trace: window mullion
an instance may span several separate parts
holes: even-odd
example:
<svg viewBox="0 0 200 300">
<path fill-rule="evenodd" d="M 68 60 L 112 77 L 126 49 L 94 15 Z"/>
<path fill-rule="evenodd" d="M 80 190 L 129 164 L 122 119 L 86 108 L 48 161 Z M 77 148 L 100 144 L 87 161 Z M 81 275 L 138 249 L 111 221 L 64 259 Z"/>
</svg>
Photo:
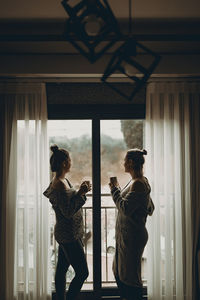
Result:
<svg viewBox="0 0 200 300">
<path fill-rule="evenodd" d="M 97 117 L 97 119 L 93 119 L 92 124 L 92 165 L 93 187 L 93 268 L 94 272 L 93 276 L 94 284 L 95 299 L 100 299 L 101 295 L 101 178 L 100 173 L 101 175 L 100 162 L 100 121 Z"/>
</svg>

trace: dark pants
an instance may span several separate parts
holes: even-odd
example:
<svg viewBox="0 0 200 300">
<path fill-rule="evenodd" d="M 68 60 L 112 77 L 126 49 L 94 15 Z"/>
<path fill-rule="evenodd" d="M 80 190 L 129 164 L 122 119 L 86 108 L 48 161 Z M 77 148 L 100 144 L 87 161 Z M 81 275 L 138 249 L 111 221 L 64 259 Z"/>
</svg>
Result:
<svg viewBox="0 0 200 300">
<path fill-rule="evenodd" d="M 70 243 L 63 244 L 59 244 L 58 255 L 58 260 L 56 269 L 55 280 L 55 284 L 57 300 L 74 300 L 80 291 L 83 284 L 89 274 L 88 269 L 87 263 L 81 240 L 77 240 Z M 75 276 L 71 282 L 67 294 L 67 298 L 65 298 L 66 282 L 66 273 L 70 265 L 72 266 L 75 272 Z"/>
<path fill-rule="evenodd" d="M 120 296 L 122 299 L 124 298 L 128 300 L 142 300 L 142 287 L 136 287 L 127 285 L 120 280 L 118 276 L 115 276 L 116 282 L 119 289 L 120 295 Z"/>
</svg>

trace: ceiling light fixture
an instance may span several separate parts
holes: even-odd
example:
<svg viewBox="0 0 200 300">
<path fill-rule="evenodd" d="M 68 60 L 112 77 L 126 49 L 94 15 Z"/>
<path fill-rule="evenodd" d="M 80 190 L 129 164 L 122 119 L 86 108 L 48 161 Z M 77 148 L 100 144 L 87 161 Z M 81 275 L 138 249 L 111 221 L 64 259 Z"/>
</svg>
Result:
<svg viewBox="0 0 200 300">
<path fill-rule="evenodd" d="M 132 19 L 131 15 L 132 7 L 132 0 L 129 0 L 129 38 L 116 50 L 107 66 L 101 79 L 104 82 L 110 87 L 128 100 L 132 100 L 137 92 L 144 86 L 158 64 L 161 58 L 158 54 L 152 51 L 135 40 L 132 34 Z M 125 75 L 129 79 L 132 86 L 132 91 L 127 94 L 123 91 L 116 87 L 116 84 L 113 84 L 111 76 L 115 73 L 121 73 Z"/>
<path fill-rule="evenodd" d="M 69 17 L 67 21 L 65 35 L 67 40 L 69 40 L 76 49 L 83 55 L 92 63 L 93 63 L 103 55 L 115 42 L 119 40 L 120 32 L 117 21 L 114 16 L 110 7 L 107 0 L 67 0 L 62 0 L 62 4 Z"/>
</svg>

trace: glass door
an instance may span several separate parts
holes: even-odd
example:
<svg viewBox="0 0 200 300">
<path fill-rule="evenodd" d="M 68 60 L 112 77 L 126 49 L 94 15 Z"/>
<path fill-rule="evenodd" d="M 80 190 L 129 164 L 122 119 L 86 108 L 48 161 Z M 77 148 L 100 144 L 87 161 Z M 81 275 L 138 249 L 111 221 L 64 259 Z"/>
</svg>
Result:
<svg viewBox="0 0 200 300">
<path fill-rule="evenodd" d="M 112 268 L 113 256 L 115 252 L 115 223 L 117 214 L 117 210 L 110 194 L 110 189 L 108 185 L 110 177 L 117 176 L 121 189 L 131 180 L 130 174 L 125 173 L 124 168 L 124 158 L 128 149 L 135 148 L 143 148 L 143 120 L 100 120 L 101 138 L 101 254 L 102 284 L 102 288 L 112 287 L 116 287 L 115 279 L 113 275 Z M 146 274 L 146 258 L 144 253 L 142 268 L 142 272 L 143 279 L 145 282 Z"/>
<path fill-rule="evenodd" d="M 71 170 L 66 176 L 75 189 L 79 188 L 81 181 L 88 180 L 92 181 L 92 120 L 50 120 L 48 123 L 48 127 L 49 147 L 54 144 L 57 144 L 59 148 L 63 148 L 69 151 L 72 162 Z M 92 225 L 93 221 L 92 210 L 92 192 L 87 195 L 87 201 L 83 207 L 84 227 L 84 235 L 83 240 L 89 271 L 89 276 L 85 282 L 83 288 L 85 290 L 93 290 L 93 232 Z M 58 245 L 55 240 L 53 233 L 55 221 L 55 215 L 53 209 L 51 211 L 51 259 L 53 272 L 52 273 L 52 290 L 54 290 L 54 282 L 55 268 L 57 261 L 57 257 Z M 67 286 L 74 276 L 74 271 L 72 267 L 70 267 L 67 273 Z"/>
<path fill-rule="evenodd" d="M 56 144 L 60 147 L 68 150 L 72 159 L 72 166 L 68 178 L 74 187 L 78 188 L 80 183 L 84 180 L 91 180 L 93 188 L 91 192 L 87 197 L 88 199 L 83 208 L 84 216 L 84 246 L 89 269 L 89 275 L 82 288 L 82 293 L 89 292 L 96 300 L 107 293 L 104 290 L 113 288 L 116 292 L 116 285 L 112 270 L 112 263 L 115 250 L 115 224 L 117 213 L 115 206 L 110 194 L 110 190 L 108 185 L 110 176 L 117 176 L 119 182 L 121 187 L 125 186 L 130 179 L 130 175 L 124 172 L 124 157 L 127 150 L 134 147 L 143 148 L 143 120 L 122 120 L 118 119 L 102 120 L 100 117 L 96 118 L 77 120 L 48 120 L 49 145 Z M 54 239 L 53 234 L 53 229 L 55 222 L 54 213 L 52 209 L 51 216 L 51 256 L 53 272 L 52 277 L 52 290 L 54 290 L 54 276 L 57 259 L 57 244 Z M 73 269 L 69 268 L 67 275 L 67 283 L 68 285 L 74 275 Z M 144 283 L 146 276 L 146 258 L 144 253 L 143 264 L 143 277 Z"/>
</svg>

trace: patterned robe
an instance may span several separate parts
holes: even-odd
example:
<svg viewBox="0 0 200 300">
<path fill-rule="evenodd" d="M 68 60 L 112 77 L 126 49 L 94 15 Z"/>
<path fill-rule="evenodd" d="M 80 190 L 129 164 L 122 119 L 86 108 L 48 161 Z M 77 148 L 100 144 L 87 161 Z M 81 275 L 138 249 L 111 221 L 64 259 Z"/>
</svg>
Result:
<svg viewBox="0 0 200 300">
<path fill-rule="evenodd" d="M 72 188 L 60 190 L 53 189 L 51 183 L 43 194 L 48 198 L 55 212 L 56 218 L 56 223 L 54 229 L 55 240 L 59 243 L 65 243 L 72 242 L 83 237 L 83 220 L 82 207 L 86 200 L 86 196 L 81 196 L 77 194 L 76 190 Z"/>
</svg>

